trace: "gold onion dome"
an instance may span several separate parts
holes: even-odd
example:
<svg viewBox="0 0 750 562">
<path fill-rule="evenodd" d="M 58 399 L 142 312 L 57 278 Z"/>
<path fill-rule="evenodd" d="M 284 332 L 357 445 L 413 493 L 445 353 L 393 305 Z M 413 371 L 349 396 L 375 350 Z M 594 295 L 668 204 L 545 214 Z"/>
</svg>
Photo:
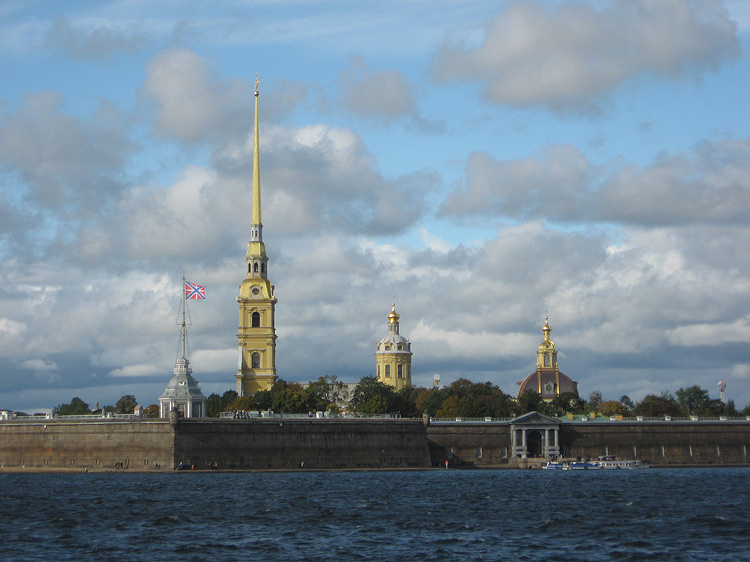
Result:
<svg viewBox="0 0 750 562">
<path fill-rule="evenodd" d="M 396 313 L 395 308 L 395 303 L 393 303 L 392 306 L 392 310 L 390 314 L 388 316 L 390 325 L 395 323 L 398 322 L 398 321 L 400 317 L 398 313 Z"/>
</svg>

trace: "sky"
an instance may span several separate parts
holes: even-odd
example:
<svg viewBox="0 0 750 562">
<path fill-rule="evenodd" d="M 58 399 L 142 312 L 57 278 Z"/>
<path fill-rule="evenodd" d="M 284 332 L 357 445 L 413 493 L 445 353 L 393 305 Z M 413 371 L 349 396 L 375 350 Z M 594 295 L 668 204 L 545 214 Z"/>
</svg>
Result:
<svg viewBox="0 0 750 562">
<path fill-rule="evenodd" d="M 740 0 L 523 0 L 243 1 L 97 0 L 85 1 L 7 0 L 0 5 L 0 398 L 0 409 L 44 412 L 77 396 L 93 406 L 111 404 L 130 393 L 144 406 L 155 403 L 170 379 L 178 353 L 182 277 L 206 287 L 206 300 L 190 302 L 189 358 L 204 395 L 235 389 L 239 286 L 245 275 L 245 251 L 249 240 L 254 84 L 259 79 L 263 235 L 276 296 L 277 372 L 283 380 L 306 382 L 328 374 L 351 383 L 375 372 L 375 342 L 387 333 L 387 315 L 395 301 L 402 333 L 412 342 L 413 384 L 428 387 L 437 373 L 444 385 L 461 378 L 496 384 L 510 395 L 533 369 L 546 315 L 562 371 L 578 383 L 583 398 L 598 390 L 605 399 L 634 399 L 698 384 L 717 399 L 720 379 L 739 408 L 750 403 L 750 3 Z"/>
</svg>

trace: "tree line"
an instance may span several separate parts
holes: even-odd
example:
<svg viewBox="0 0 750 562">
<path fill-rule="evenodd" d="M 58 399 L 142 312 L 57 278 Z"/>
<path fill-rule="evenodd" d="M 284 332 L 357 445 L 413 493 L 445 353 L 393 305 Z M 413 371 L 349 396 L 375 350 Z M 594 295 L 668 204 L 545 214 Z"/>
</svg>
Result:
<svg viewBox="0 0 750 562">
<path fill-rule="evenodd" d="M 437 418 L 509 418 L 534 411 L 555 417 L 571 414 L 598 414 L 606 416 L 681 417 L 750 416 L 750 404 L 739 412 L 732 399 L 725 403 L 710 397 L 708 391 L 698 386 L 682 387 L 674 393 L 649 394 L 637 403 L 625 395 L 617 399 L 604 399 L 600 391 L 593 391 L 586 400 L 571 393 L 562 393 L 549 402 L 543 400 L 539 394 L 529 389 L 517 398 L 505 393 L 495 384 L 488 382 L 473 382 L 463 378 L 441 388 L 408 387 L 398 391 L 370 376 L 363 377 L 353 390 L 350 397 L 346 395 L 346 386 L 334 375 L 322 377 L 306 385 L 278 379 L 270 389 L 241 397 L 233 390 L 207 397 L 207 416 L 218 417 L 224 411 L 272 411 L 280 413 L 306 413 L 323 411 L 338 414 L 344 409 L 350 412 L 364 415 L 395 414 L 405 418 L 421 417 L 424 411 Z M 88 404 L 76 396 L 70 403 L 57 405 L 52 412 L 58 415 L 71 415 L 111 413 L 132 414 L 137 402 L 134 395 L 124 395 L 113 405 L 92 411 Z M 144 409 L 144 417 L 159 417 L 159 406 L 154 404 Z"/>
<path fill-rule="evenodd" d="M 349 411 L 361 414 L 398 414 L 402 417 L 420 417 L 424 411 L 437 418 L 508 418 L 534 411 L 555 417 L 571 414 L 600 414 L 605 416 L 684 417 L 692 416 L 709 417 L 750 415 L 750 405 L 739 411 L 731 399 L 726 403 L 710 398 L 708 391 L 697 386 L 681 388 L 674 393 L 648 394 L 640 402 L 634 402 L 626 395 L 616 399 L 604 399 L 600 391 L 593 391 L 586 400 L 571 393 L 563 393 L 547 403 L 537 392 L 528 389 L 518 398 L 505 393 L 495 384 L 488 382 L 474 382 L 462 378 L 442 388 L 408 387 L 398 391 L 370 376 L 365 376 L 355 387 L 346 405 Z M 251 411 L 268 410 L 281 413 L 303 413 L 315 411 L 340 412 L 345 394 L 344 385 L 334 376 L 325 376 L 306 386 L 280 379 L 268 390 L 241 398 L 233 391 L 228 391 L 221 396 L 214 394 L 208 397 L 208 416 L 218 416 L 222 411 L 241 410 Z"/>
</svg>

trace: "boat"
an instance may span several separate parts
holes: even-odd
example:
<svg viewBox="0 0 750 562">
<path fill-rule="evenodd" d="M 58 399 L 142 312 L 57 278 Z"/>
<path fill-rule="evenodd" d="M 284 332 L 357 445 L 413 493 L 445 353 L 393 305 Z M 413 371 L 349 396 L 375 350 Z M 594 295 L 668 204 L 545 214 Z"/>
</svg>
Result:
<svg viewBox="0 0 750 562">
<path fill-rule="evenodd" d="M 649 468 L 648 464 L 636 459 L 618 459 L 613 456 L 600 456 L 596 462 L 599 464 L 601 469 L 640 469 Z"/>
<path fill-rule="evenodd" d="M 554 470 L 580 470 L 603 469 L 638 469 L 649 468 L 648 464 L 636 459 L 618 459 L 613 456 L 601 456 L 597 460 L 555 461 L 550 461 L 541 465 L 541 469 Z"/>
<path fill-rule="evenodd" d="M 541 469 L 554 470 L 582 470 L 599 468 L 597 461 L 550 461 L 541 465 Z"/>
</svg>

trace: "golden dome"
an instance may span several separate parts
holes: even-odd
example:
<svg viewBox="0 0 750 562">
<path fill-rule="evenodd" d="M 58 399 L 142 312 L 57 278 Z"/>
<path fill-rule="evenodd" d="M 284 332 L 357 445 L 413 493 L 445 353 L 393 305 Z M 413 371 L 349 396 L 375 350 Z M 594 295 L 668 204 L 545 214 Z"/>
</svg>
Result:
<svg viewBox="0 0 750 562">
<path fill-rule="evenodd" d="M 395 303 L 393 303 L 392 306 L 392 310 L 390 314 L 388 315 L 389 323 L 393 324 L 397 323 L 400 317 L 396 312 L 395 309 Z"/>
</svg>

